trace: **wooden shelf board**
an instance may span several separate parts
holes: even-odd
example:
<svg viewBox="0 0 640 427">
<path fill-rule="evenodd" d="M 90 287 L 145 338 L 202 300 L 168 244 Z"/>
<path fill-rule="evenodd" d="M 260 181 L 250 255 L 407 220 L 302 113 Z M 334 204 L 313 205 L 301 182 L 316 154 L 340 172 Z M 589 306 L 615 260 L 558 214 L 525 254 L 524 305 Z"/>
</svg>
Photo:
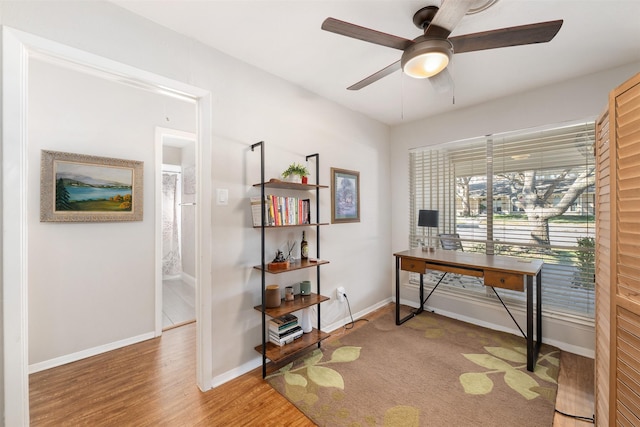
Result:
<svg viewBox="0 0 640 427">
<path fill-rule="evenodd" d="M 293 342 L 282 346 L 278 346 L 270 342 L 266 343 L 266 357 L 274 363 L 290 357 L 297 353 L 302 351 L 312 346 L 329 337 L 331 335 L 314 328 L 310 333 L 304 334 Z M 262 354 L 262 345 L 258 345 L 255 350 Z"/>
<path fill-rule="evenodd" d="M 309 223 L 305 224 L 298 224 L 278 225 L 269 225 L 264 227 L 265 229 L 276 228 L 297 227 L 308 226 L 306 227 L 313 226 L 320 226 L 329 225 L 329 223 Z M 258 229 L 262 227 L 258 226 L 255 226 L 254 224 L 253 228 L 257 228 Z"/>
<path fill-rule="evenodd" d="M 272 180 L 264 183 L 265 187 L 271 188 L 275 188 L 297 190 L 311 190 L 320 188 L 320 189 L 329 187 L 325 185 L 307 184 L 289 182 L 276 180 Z M 253 185 L 255 187 L 260 187 L 262 183 L 258 183 Z"/>
<path fill-rule="evenodd" d="M 286 301 L 283 299 L 279 307 L 265 309 L 265 313 L 272 318 L 277 317 L 303 309 L 329 300 L 331 298 L 313 293 L 312 293 L 309 295 L 295 295 L 294 300 L 292 301 Z M 254 307 L 255 310 L 262 312 L 262 304 Z"/>
<path fill-rule="evenodd" d="M 315 259 L 315 260 L 300 261 L 300 260 L 291 263 L 288 269 L 276 270 L 272 271 L 267 268 L 263 271 L 273 274 L 277 274 L 300 269 L 316 267 L 316 266 L 321 265 L 328 264 L 330 261 L 324 260 Z M 262 270 L 262 265 L 258 265 L 253 267 L 258 270 Z"/>
</svg>

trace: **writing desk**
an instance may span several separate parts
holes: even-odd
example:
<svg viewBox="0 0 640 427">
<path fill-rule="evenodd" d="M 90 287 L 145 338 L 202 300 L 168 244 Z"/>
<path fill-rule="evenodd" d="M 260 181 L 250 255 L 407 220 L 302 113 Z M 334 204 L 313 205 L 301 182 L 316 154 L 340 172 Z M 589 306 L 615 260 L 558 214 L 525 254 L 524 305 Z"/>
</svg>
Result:
<svg viewBox="0 0 640 427">
<path fill-rule="evenodd" d="M 539 260 L 528 260 L 511 257 L 437 249 L 428 253 L 419 248 L 395 253 L 396 263 L 396 324 L 399 325 L 424 311 L 424 281 L 423 276 L 427 270 L 435 270 L 444 272 L 479 277 L 483 277 L 485 286 L 508 289 L 518 291 L 526 291 L 526 309 L 527 331 L 525 335 L 527 343 L 527 370 L 533 372 L 541 344 L 541 271 L 543 262 Z M 401 319 L 400 314 L 400 270 L 420 273 L 420 305 L 418 309 Z M 536 284 L 536 294 L 535 298 L 536 312 L 536 337 L 534 341 L 533 288 L 534 276 Z M 522 331 L 504 303 L 503 305 L 520 330 Z M 496 293 L 501 302 L 500 296 Z"/>
</svg>

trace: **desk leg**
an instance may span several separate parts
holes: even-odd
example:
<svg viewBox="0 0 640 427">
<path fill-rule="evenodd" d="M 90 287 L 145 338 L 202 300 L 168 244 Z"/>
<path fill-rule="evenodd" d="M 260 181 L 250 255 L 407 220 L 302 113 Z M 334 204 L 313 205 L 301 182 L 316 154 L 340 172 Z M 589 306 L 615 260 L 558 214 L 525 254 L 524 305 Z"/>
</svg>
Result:
<svg viewBox="0 0 640 427">
<path fill-rule="evenodd" d="M 527 285 L 527 370 L 533 372 L 536 364 L 541 344 L 542 336 L 541 290 L 541 272 L 538 272 L 536 276 L 536 316 L 535 339 L 534 336 L 533 299 L 534 299 L 533 288 L 533 276 L 526 276 Z"/>
<path fill-rule="evenodd" d="M 395 284 L 396 308 L 396 325 L 401 325 L 400 316 L 400 258 L 396 256 L 395 280 Z"/>
<path fill-rule="evenodd" d="M 537 360 L 542 342 L 542 306 L 541 297 L 542 299 L 541 278 L 542 270 L 540 270 L 536 276 L 536 339 L 534 357 L 534 362 Z"/>
<path fill-rule="evenodd" d="M 415 311 L 400 319 L 400 258 L 396 256 L 396 325 L 400 325 L 419 314 L 423 312 L 424 303 L 423 302 L 424 289 L 423 274 L 420 274 L 420 299 L 421 303 L 419 308 Z"/>
<path fill-rule="evenodd" d="M 424 276 L 421 272 L 420 275 L 420 287 L 419 291 L 420 305 L 419 310 L 414 314 L 418 314 L 423 312 L 424 310 L 424 301 L 425 303 L 424 296 Z"/>
</svg>

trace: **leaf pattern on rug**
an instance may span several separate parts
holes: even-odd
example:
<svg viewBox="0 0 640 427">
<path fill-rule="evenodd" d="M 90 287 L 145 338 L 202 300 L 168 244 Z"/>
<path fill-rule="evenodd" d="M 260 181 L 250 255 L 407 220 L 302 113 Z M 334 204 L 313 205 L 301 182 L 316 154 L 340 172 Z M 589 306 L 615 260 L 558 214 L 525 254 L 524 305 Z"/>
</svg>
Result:
<svg viewBox="0 0 640 427">
<path fill-rule="evenodd" d="M 295 402 L 304 401 L 312 406 L 317 400 L 317 395 L 308 389 L 309 381 L 316 387 L 332 387 L 340 390 L 344 390 L 344 380 L 341 374 L 335 370 L 322 365 L 337 363 L 346 363 L 356 361 L 360 356 L 361 347 L 347 346 L 342 346 L 333 351 L 330 361 L 321 362 L 324 356 L 323 352 L 319 349 L 314 350 L 310 355 L 303 359 L 302 363 L 298 366 L 294 368 L 294 361 L 267 377 L 269 379 L 279 376 L 283 376 L 285 381 L 287 396 Z M 306 377 L 298 372 L 306 369 Z"/>
<path fill-rule="evenodd" d="M 488 370 L 484 372 L 468 372 L 460 375 L 459 380 L 464 389 L 465 393 L 475 395 L 483 395 L 491 393 L 494 384 L 489 375 L 496 374 L 503 374 L 503 379 L 508 386 L 529 401 L 539 397 L 550 400 L 555 400 L 555 389 L 542 386 L 531 376 L 525 371 L 527 359 L 526 354 L 526 348 L 522 347 L 507 348 L 506 347 L 484 347 L 486 354 L 463 354 L 463 356 L 472 362 Z M 557 384 L 559 364 L 559 351 L 552 351 L 546 354 L 540 354 L 533 374 L 543 381 Z M 515 367 L 511 363 L 517 364 Z"/>
<path fill-rule="evenodd" d="M 386 411 L 384 417 L 384 427 L 418 427 L 420 419 L 420 409 L 410 406 L 400 405 L 391 408 Z"/>
</svg>

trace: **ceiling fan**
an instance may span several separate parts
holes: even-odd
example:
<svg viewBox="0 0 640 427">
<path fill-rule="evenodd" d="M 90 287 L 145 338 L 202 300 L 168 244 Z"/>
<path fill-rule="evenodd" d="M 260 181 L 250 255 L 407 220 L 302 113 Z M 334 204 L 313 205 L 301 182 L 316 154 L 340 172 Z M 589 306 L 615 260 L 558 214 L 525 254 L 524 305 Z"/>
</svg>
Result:
<svg viewBox="0 0 640 427">
<path fill-rule="evenodd" d="M 445 70 L 453 54 L 506 47 L 548 42 L 553 39 L 563 25 L 563 20 L 558 20 L 511 27 L 452 37 L 448 38 L 455 27 L 478 0 L 444 0 L 440 8 L 430 5 L 417 11 L 413 17 L 413 23 L 424 31 L 423 35 L 411 40 L 367 28 L 329 17 L 323 23 L 321 28 L 327 31 L 403 51 L 401 59 L 347 88 L 349 90 L 359 90 L 396 71 L 402 69 L 405 74 L 415 78 L 430 78 Z"/>
</svg>

